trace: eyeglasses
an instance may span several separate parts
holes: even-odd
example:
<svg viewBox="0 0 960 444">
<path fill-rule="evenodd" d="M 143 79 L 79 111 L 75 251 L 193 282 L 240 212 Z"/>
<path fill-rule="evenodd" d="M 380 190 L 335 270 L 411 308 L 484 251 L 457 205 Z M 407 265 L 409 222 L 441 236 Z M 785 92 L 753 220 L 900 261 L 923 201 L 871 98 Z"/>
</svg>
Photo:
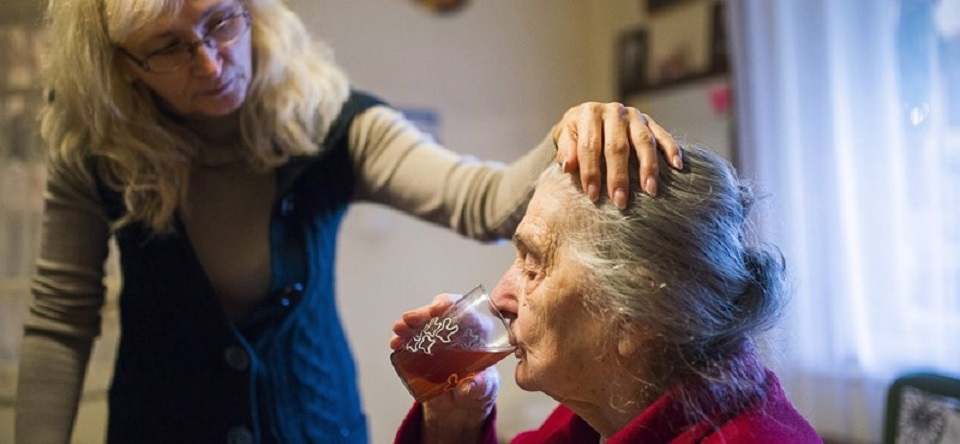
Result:
<svg viewBox="0 0 960 444">
<path fill-rule="evenodd" d="M 175 72 L 191 64 L 194 60 L 198 47 L 202 45 L 212 49 L 224 49 L 236 43 L 239 39 L 250 27 L 250 15 L 248 11 L 244 10 L 225 17 L 215 25 L 197 41 L 180 43 L 151 53 L 141 59 L 120 46 L 116 46 L 120 52 L 138 64 L 143 70 L 158 74 Z"/>
</svg>

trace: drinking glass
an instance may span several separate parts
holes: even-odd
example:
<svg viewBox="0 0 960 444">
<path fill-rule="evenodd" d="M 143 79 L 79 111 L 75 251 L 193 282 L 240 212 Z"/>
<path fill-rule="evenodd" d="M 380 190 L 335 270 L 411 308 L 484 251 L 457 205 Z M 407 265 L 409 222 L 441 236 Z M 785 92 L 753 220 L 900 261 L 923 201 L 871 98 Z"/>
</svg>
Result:
<svg viewBox="0 0 960 444">
<path fill-rule="evenodd" d="M 500 361 L 514 351 L 508 324 L 482 286 L 477 286 L 452 305 L 440 315 L 431 319 L 428 324 L 391 354 L 391 361 L 396 371 L 408 390 L 418 402 L 424 402 L 453 388 L 462 380 L 475 374 Z"/>
</svg>

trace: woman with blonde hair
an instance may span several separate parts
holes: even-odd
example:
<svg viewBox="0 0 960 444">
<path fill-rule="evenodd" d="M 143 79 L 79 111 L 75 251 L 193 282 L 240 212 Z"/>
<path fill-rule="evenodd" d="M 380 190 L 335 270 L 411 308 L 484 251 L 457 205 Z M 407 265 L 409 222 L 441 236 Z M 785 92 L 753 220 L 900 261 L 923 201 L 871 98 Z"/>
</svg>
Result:
<svg viewBox="0 0 960 444">
<path fill-rule="evenodd" d="M 556 159 L 579 173 L 591 198 L 599 198 L 600 153 L 626 177 L 628 151 L 647 159 L 641 169 L 655 194 L 658 150 L 680 162 L 680 150 L 665 131 L 635 109 L 616 104 L 587 103 L 570 109 L 541 145 L 505 168 L 470 162 L 436 144 L 378 98 L 352 90 L 349 81 L 281 0 L 51 0 L 47 16 L 51 40 L 47 78 L 50 102 L 42 117 L 42 135 L 51 148 L 42 243 L 32 290 L 34 299 L 25 329 L 16 408 L 17 442 L 68 442 L 93 341 L 100 328 L 99 310 L 104 301 L 103 268 L 111 236 L 119 246 L 123 286 L 120 297 L 121 335 L 109 397 L 108 442 L 366 442 L 366 423 L 360 404 L 353 360 L 335 310 L 333 271 L 337 230 L 348 205 L 359 200 L 378 202 L 481 241 L 511 236 L 538 174 Z M 625 189 L 626 179 L 612 180 L 610 189 Z"/>
</svg>

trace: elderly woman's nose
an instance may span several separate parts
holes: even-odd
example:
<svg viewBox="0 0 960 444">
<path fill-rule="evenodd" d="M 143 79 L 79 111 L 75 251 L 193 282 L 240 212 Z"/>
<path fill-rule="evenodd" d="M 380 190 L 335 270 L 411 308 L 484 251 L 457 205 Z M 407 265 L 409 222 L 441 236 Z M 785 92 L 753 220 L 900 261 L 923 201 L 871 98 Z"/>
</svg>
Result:
<svg viewBox="0 0 960 444">
<path fill-rule="evenodd" d="M 512 266 L 505 273 L 494 288 L 491 294 L 491 298 L 504 315 L 515 315 L 517 311 L 516 272 Z"/>
</svg>

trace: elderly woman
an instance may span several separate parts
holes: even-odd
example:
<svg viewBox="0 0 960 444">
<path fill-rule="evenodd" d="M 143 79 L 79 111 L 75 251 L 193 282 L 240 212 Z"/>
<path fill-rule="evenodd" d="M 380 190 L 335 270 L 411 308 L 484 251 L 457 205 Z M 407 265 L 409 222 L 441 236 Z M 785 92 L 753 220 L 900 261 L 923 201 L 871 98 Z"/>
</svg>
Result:
<svg viewBox="0 0 960 444">
<path fill-rule="evenodd" d="M 686 145 L 684 171 L 661 170 L 662 194 L 655 198 L 640 194 L 634 177 L 633 204 L 623 211 L 606 201 L 597 205 L 584 198 L 575 179 L 554 167 L 544 172 L 514 239 L 518 256 L 492 293 L 494 300 L 511 322 L 517 349 L 516 383 L 524 390 L 544 392 L 561 403 L 539 429 L 518 435 L 513 443 L 818 443 L 818 435 L 788 401 L 774 374 L 759 361 L 753 335 L 772 325 L 781 306 L 784 268 L 781 255 L 747 245 L 745 224 L 754 197 L 727 162 L 706 149 Z M 499 385 L 493 368 L 440 397 L 415 406 L 397 433 L 397 442 L 495 442 L 493 402 Z M 395 326 L 394 346 L 440 307 L 440 303 L 407 313 Z"/>
</svg>

